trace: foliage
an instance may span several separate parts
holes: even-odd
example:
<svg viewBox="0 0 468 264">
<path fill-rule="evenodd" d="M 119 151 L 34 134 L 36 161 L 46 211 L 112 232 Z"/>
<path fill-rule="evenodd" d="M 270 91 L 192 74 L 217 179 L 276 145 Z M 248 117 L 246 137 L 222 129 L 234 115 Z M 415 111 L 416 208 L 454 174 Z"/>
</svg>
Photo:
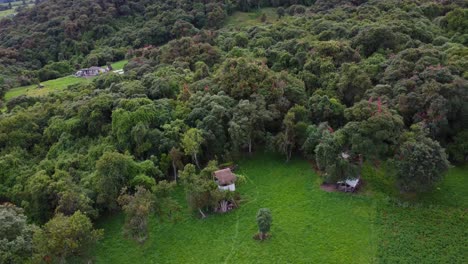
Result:
<svg viewBox="0 0 468 264">
<path fill-rule="evenodd" d="M 0 207 L 0 263 L 16 263 L 25 262 L 32 257 L 32 242 L 33 226 L 27 223 L 27 219 L 23 212 L 23 210 L 11 204 L 2 204 Z"/>
<path fill-rule="evenodd" d="M 59 213 L 55 216 L 40 229 L 36 230 L 33 237 L 34 245 L 34 251 L 35 259 L 39 260 L 44 259 L 49 259 L 53 261 L 62 262 L 66 261 L 68 257 L 83 255 L 87 253 L 90 248 L 94 245 L 96 241 L 102 238 L 103 234 L 103 229 L 94 229 L 91 222 L 88 217 L 79 211 L 70 216 L 65 216 Z"/>
<path fill-rule="evenodd" d="M 186 195 L 187 201 L 190 209 L 194 211 L 198 211 L 200 213 L 201 217 L 205 218 L 206 216 L 203 210 L 206 209 L 213 210 L 215 206 L 217 206 L 219 200 L 221 200 L 217 186 L 211 175 L 216 169 L 216 167 L 207 170 L 206 167 L 204 171 L 197 175 L 195 167 L 193 164 L 187 164 L 184 169 L 184 170 L 180 172 L 180 177 L 183 183 L 184 188 Z"/>
<path fill-rule="evenodd" d="M 446 154 L 439 144 L 429 138 L 418 137 L 417 139 L 405 142 L 400 146 L 399 151 L 395 160 L 396 173 L 398 184 L 401 190 L 406 191 L 426 191 L 431 189 L 434 185 L 442 180 L 443 176 L 447 170 L 449 165 Z"/>
<path fill-rule="evenodd" d="M 258 229 L 261 235 L 261 236 L 262 241 L 265 237 L 266 233 L 270 231 L 272 221 L 272 217 L 271 212 L 268 208 L 261 208 L 257 213 L 256 219 L 258 227 Z"/>
<path fill-rule="evenodd" d="M 148 236 L 148 219 L 153 207 L 153 197 L 150 191 L 149 191 L 143 187 L 138 186 L 134 195 L 128 194 L 126 188 L 122 189 L 121 195 L 118 197 L 118 201 L 122 208 L 126 216 L 126 220 L 124 228 L 124 233 L 128 236 L 140 243 L 144 243 Z"/>
<path fill-rule="evenodd" d="M 155 210 L 174 217 L 178 209 L 172 198 L 171 184 L 163 180 L 176 180 L 181 169 L 181 181 L 191 210 L 203 214 L 214 210 L 227 195 L 218 191 L 210 173 L 217 167 L 210 160 L 227 161 L 271 147 L 291 161 L 298 153 L 316 161 L 322 180 L 329 182 L 358 176 L 361 166 L 387 166 L 392 158 L 402 162 L 402 169 L 409 170 L 425 160 L 421 155 L 430 153 L 436 167 L 428 175 L 437 182 L 445 167 L 444 148 L 452 162 L 462 163 L 466 160 L 467 86 L 468 67 L 465 29 L 466 5 L 463 1 L 393 0 L 371 1 L 212 1 L 143 1 L 83 0 L 78 3 L 62 0 L 42 2 L 0 22 L 0 96 L 7 90 L 0 115 L 0 200 L 22 205 L 29 220 L 39 224 L 46 223 L 58 213 L 68 217 L 79 211 L 94 220 L 118 209 L 117 201 L 121 188 L 128 187 L 131 194 L 141 184 L 162 202 L 155 202 Z M 92 65 L 103 65 L 126 58 L 124 75 L 107 74 L 91 79 L 64 77 L 44 82 L 41 90 L 32 85 L 43 79 L 69 74 L 71 70 Z M 399 196 L 391 177 L 384 173 L 371 179 L 369 192 L 388 188 L 384 195 Z M 284 181 L 264 191 L 295 196 L 294 191 L 278 191 Z M 400 173 L 399 184 L 414 187 L 413 180 L 402 177 L 414 174 Z M 420 143 L 414 130 L 415 125 L 425 134 Z M 250 261 L 237 256 L 234 250 L 230 258 L 243 262 Z M 158 246 L 175 244 L 156 238 Z M 376 262 L 372 258 L 361 257 L 359 262 Z M 284 10 L 284 16 L 277 20 L 277 10 Z M 414 156 L 402 146 L 419 151 Z M 295 262 L 307 262 L 308 258 L 299 257 Z M 246 188 L 256 179 L 250 176 Z M 262 205 L 280 211 L 261 200 Z M 290 203 L 304 206 L 299 199 Z M 405 153 L 406 160 L 394 155 Z M 212 263 L 221 261 L 206 256 Z M 264 23 L 259 20 L 263 13 L 266 19 Z"/>
</svg>

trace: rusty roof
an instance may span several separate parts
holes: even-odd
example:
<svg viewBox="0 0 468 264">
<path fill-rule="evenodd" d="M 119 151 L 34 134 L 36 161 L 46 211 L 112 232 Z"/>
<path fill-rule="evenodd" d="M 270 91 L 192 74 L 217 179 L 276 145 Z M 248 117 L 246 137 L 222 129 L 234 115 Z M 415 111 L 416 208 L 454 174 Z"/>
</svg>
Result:
<svg viewBox="0 0 468 264">
<path fill-rule="evenodd" d="M 231 184 L 236 180 L 236 176 L 231 172 L 230 168 L 226 168 L 226 169 L 219 170 L 214 172 L 214 175 L 218 181 L 220 185 L 226 185 Z"/>
</svg>

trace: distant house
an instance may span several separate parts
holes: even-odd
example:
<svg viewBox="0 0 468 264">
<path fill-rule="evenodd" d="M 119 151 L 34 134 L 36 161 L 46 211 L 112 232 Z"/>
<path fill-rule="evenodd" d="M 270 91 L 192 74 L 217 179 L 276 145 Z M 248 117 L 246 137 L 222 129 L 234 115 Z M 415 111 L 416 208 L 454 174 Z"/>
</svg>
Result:
<svg viewBox="0 0 468 264">
<path fill-rule="evenodd" d="M 236 178 L 235 174 L 233 174 L 230 168 L 224 168 L 226 169 L 219 170 L 214 172 L 214 176 L 218 185 L 219 190 L 224 190 L 235 191 L 235 182 Z"/>
<path fill-rule="evenodd" d="M 106 67 L 107 68 L 103 68 L 94 66 L 93 67 L 81 69 L 75 73 L 75 76 L 78 77 L 91 77 L 100 75 L 100 74 L 108 72 L 110 70 Z"/>
</svg>

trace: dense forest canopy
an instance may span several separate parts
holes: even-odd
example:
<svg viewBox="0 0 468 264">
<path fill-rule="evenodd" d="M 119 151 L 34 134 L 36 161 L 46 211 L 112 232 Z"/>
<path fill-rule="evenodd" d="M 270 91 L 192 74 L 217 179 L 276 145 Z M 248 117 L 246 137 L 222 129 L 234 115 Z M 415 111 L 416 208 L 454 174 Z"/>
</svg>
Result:
<svg viewBox="0 0 468 264">
<path fill-rule="evenodd" d="M 218 197 L 209 181 L 214 164 L 234 160 L 243 153 L 266 149 L 283 153 L 287 161 L 297 153 L 315 161 L 326 182 L 345 179 L 364 162 L 393 164 L 395 188 L 405 191 L 422 191 L 431 189 L 450 165 L 466 162 L 468 155 L 468 9 L 465 1 L 386 0 L 380 1 L 263 0 L 187 1 L 110 0 L 90 1 L 43 0 L 36 5 L 0 22 L 0 84 L 3 94 L 10 88 L 67 75 L 77 68 L 98 65 L 127 58 L 124 75 L 110 73 L 99 76 L 92 83 L 74 85 L 65 90 L 42 97 L 19 96 L 3 103 L 6 109 L 0 116 L 0 202 L 10 202 L 22 207 L 29 219 L 39 224 L 74 216 L 88 226 L 84 216 L 95 220 L 101 214 L 118 210 L 122 187 L 136 194 L 124 197 L 125 211 L 132 212 L 132 204 L 139 199 L 149 206 L 146 191 L 136 186 L 152 190 L 160 201 L 170 201 L 166 194 L 172 188 L 166 181 L 176 180 L 180 170 L 182 182 L 196 209 L 208 209 Z M 226 18 L 236 11 L 254 11 L 262 7 L 275 7 L 278 15 L 274 22 L 260 22 L 252 26 L 225 24 Z M 99 234 L 89 234 L 94 240 Z"/>
</svg>

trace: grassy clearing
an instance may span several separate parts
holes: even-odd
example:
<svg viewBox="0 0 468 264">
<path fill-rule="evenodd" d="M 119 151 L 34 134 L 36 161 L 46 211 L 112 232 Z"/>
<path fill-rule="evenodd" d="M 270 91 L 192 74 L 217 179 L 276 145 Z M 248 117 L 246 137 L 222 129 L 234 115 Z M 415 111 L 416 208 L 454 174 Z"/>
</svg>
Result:
<svg viewBox="0 0 468 264">
<path fill-rule="evenodd" d="M 120 60 L 122 61 L 115 62 L 111 64 L 111 65 L 114 71 L 115 70 L 119 70 L 124 68 L 124 67 L 128 62 L 128 60 Z"/>
<path fill-rule="evenodd" d="M 278 18 L 276 12 L 276 8 L 263 8 L 255 12 L 235 12 L 230 16 L 226 19 L 225 26 L 242 27 L 250 26 L 254 26 L 263 23 L 260 19 L 261 19 L 262 14 L 265 14 L 267 19 L 265 23 L 271 23 L 275 22 Z"/>
<path fill-rule="evenodd" d="M 5 95 L 5 100 L 7 101 L 13 98 L 21 95 L 36 96 L 42 96 L 47 94 L 53 91 L 62 90 L 71 85 L 80 83 L 89 82 L 91 79 L 79 78 L 72 76 L 67 76 L 60 78 L 56 79 L 47 81 L 40 83 L 45 86 L 42 88 L 37 88 L 37 85 L 32 85 L 15 88 L 8 91 Z"/>
<path fill-rule="evenodd" d="M 17 1 L 15 2 L 11 2 L 12 8 L 13 9 L 11 9 L 0 11 L 0 19 L 4 18 L 5 17 L 10 15 L 15 14 L 17 13 L 16 8 L 23 5 L 23 2 L 21 1 Z M 31 7 L 35 4 L 32 2 L 26 1 L 26 2 L 27 7 Z M 4 6 L 8 6 L 8 3 L 2 3 L 0 5 Z"/>
<path fill-rule="evenodd" d="M 238 188 L 246 200 L 239 209 L 224 215 L 212 215 L 201 221 L 187 212 L 179 223 L 158 223 L 153 219 L 151 226 L 151 234 L 149 240 L 142 247 L 122 238 L 121 228 L 124 220 L 122 216 L 107 219 L 101 223 L 106 233 L 105 239 L 95 249 L 96 263 L 244 263 L 252 262 L 259 263 L 303 263 L 307 262 L 328 263 L 372 263 L 377 250 L 376 239 L 372 223 L 375 216 L 374 204 L 370 198 L 362 196 L 351 196 L 341 193 L 326 193 L 319 189 L 319 181 L 306 161 L 298 160 L 285 164 L 282 157 L 263 155 L 241 162 L 241 173 L 249 177 L 249 183 Z M 269 207 L 273 215 L 272 238 L 264 243 L 251 239 L 256 232 L 255 214 L 260 207 Z"/>
<path fill-rule="evenodd" d="M 43 82 L 40 84 L 44 85 L 44 88 L 37 88 L 37 85 L 33 85 L 25 86 L 14 88 L 8 91 L 5 95 L 5 100 L 8 101 L 13 98 L 21 95 L 36 96 L 43 96 L 53 91 L 62 90 L 66 88 L 71 85 L 82 83 L 90 82 L 93 78 L 79 78 L 72 76 L 68 76 L 60 78 Z M 124 60 L 112 63 L 112 68 L 115 70 L 123 69 L 123 68 L 128 62 L 128 60 Z"/>
<path fill-rule="evenodd" d="M 4 18 L 5 17 L 9 16 L 16 13 L 16 10 L 14 9 L 8 9 L 6 10 L 0 11 L 0 19 Z"/>
<path fill-rule="evenodd" d="M 176 223 L 160 223 L 155 218 L 151 220 L 150 237 L 144 245 L 139 245 L 130 240 L 124 239 L 122 234 L 123 216 L 119 215 L 102 219 L 98 226 L 105 229 L 105 237 L 93 251 L 96 263 L 462 263 L 466 245 L 467 227 L 466 210 L 466 192 L 458 185 L 467 186 L 466 168 L 452 169 L 443 185 L 445 192 L 426 194 L 435 197 L 436 204 L 430 207 L 423 204 L 417 206 L 397 205 L 368 192 L 356 195 L 323 192 L 319 187 L 320 180 L 306 161 L 295 159 L 287 165 L 282 157 L 271 155 L 258 155 L 240 162 L 240 173 L 249 177 L 248 183 L 238 188 L 245 200 L 239 209 L 225 215 L 211 215 L 203 221 L 185 211 L 180 221 Z M 260 207 L 269 207 L 273 215 L 272 238 L 262 243 L 251 238 L 256 232 L 255 214 Z M 464 201 L 454 204 L 448 200 L 463 194 Z M 182 192 L 179 188 L 179 199 L 186 207 Z"/>
</svg>

